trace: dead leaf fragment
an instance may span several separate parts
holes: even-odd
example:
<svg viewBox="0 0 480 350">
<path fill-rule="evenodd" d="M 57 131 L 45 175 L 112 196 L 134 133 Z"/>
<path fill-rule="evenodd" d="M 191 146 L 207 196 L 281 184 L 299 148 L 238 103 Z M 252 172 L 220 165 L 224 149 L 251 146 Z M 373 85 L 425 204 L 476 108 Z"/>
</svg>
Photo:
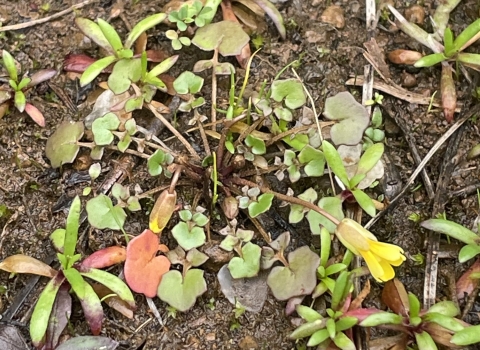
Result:
<svg viewBox="0 0 480 350">
<path fill-rule="evenodd" d="M 12 273 L 27 273 L 39 275 L 48 277 L 53 278 L 58 272 L 52 268 L 48 265 L 39 260 L 25 255 L 19 254 L 8 257 L 0 263 L 0 269 Z"/>
<path fill-rule="evenodd" d="M 340 6 L 332 5 L 325 9 L 320 18 L 322 22 L 330 24 L 334 26 L 339 29 L 342 29 L 345 25 L 344 11 L 343 10 Z"/>
</svg>

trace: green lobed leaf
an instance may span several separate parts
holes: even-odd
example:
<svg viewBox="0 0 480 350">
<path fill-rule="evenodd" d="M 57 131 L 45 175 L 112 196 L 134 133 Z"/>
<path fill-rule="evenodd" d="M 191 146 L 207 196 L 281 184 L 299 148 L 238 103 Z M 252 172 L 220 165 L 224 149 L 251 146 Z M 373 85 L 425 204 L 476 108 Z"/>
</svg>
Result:
<svg viewBox="0 0 480 350">
<path fill-rule="evenodd" d="M 203 228 L 196 226 L 190 228 L 186 222 L 179 222 L 172 230 L 172 234 L 175 239 L 180 246 L 186 251 L 195 248 L 202 246 L 206 240 L 206 236 Z"/>
<path fill-rule="evenodd" d="M 132 59 L 121 59 L 115 63 L 113 67 L 112 72 L 109 76 L 108 81 L 108 87 L 117 95 L 123 93 L 129 89 L 132 82 L 134 83 L 140 80 L 142 75 L 141 58 L 134 58 Z M 146 81 L 149 77 L 147 73 Z"/>
<path fill-rule="evenodd" d="M 98 196 L 89 200 L 86 205 L 86 209 L 88 216 L 88 220 L 91 225 L 99 229 L 103 229 L 108 228 L 115 230 L 122 230 L 126 217 L 124 210 L 118 205 L 113 206 L 111 199 L 107 196 L 103 194 L 99 194 Z"/>
<path fill-rule="evenodd" d="M 330 233 L 334 233 L 337 226 L 324 216 L 313 210 L 310 210 L 306 215 L 312 234 L 316 235 L 320 234 L 321 227 L 325 227 Z M 337 197 L 322 197 L 317 204 L 320 208 L 324 209 L 340 221 L 343 220 L 344 216 L 341 199 Z"/>
<path fill-rule="evenodd" d="M 204 79 L 200 77 L 189 71 L 184 71 L 177 77 L 173 83 L 173 87 L 178 94 L 185 94 L 190 93 L 194 94 L 200 91 L 204 83 Z"/>
<path fill-rule="evenodd" d="M 253 218 L 254 218 L 263 213 L 267 212 L 270 208 L 272 204 L 273 198 L 274 200 L 274 195 L 269 193 L 265 193 L 267 194 L 263 194 L 258 197 L 257 202 L 252 202 L 248 205 L 248 209 L 249 215 Z"/>
<path fill-rule="evenodd" d="M 241 249 L 242 253 L 242 257 L 235 257 L 231 259 L 228 265 L 228 268 L 233 278 L 244 278 L 253 277 L 257 275 L 260 269 L 260 265 L 261 249 L 258 245 L 248 242 Z"/>
<path fill-rule="evenodd" d="M 240 54 L 244 46 L 248 44 L 250 38 L 245 32 L 239 23 L 227 20 L 209 24 L 196 30 L 196 31 L 191 43 L 203 50 L 208 51 L 212 51 L 217 48 L 219 52 L 222 56 L 234 56 Z"/>
<path fill-rule="evenodd" d="M 280 102 L 284 101 L 286 106 L 291 109 L 295 109 L 303 106 L 306 102 L 306 96 L 302 84 L 299 80 L 295 79 L 287 79 L 283 80 L 275 80 L 272 84 L 271 89 L 272 93 L 271 96 L 275 101 Z"/>
<path fill-rule="evenodd" d="M 92 130 L 94 137 L 95 144 L 99 146 L 108 145 L 114 140 L 114 136 L 111 130 L 115 130 L 120 126 L 120 121 L 114 113 L 110 112 L 104 116 L 95 120 L 92 124 Z"/>
</svg>

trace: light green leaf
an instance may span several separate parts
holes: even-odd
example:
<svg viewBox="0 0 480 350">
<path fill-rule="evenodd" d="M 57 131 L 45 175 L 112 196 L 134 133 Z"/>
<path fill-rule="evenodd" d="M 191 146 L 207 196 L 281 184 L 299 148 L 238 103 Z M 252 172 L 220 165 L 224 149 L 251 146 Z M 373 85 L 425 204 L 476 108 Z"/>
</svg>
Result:
<svg viewBox="0 0 480 350">
<path fill-rule="evenodd" d="M 84 86 L 88 84 L 94 80 L 101 72 L 116 60 L 116 56 L 108 56 L 106 57 L 96 61 L 89 66 L 88 67 L 82 74 L 81 78 L 80 79 L 80 86 Z"/>
<path fill-rule="evenodd" d="M 163 21 L 166 19 L 167 15 L 163 13 L 159 13 L 150 16 L 142 20 L 134 26 L 127 39 L 124 46 L 126 49 L 130 48 L 140 35 Z"/>
<path fill-rule="evenodd" d="M 326 141 L 322 142 L 323 153 L 328 165 L 333 172 L 348 189 L 349 186 L 349 180 L 344 166 L 341 158 L 338 152 L 333 145 Z"/>
<path fill-rule="evenodd" d="M 371 198 L 364 192 L 361 190 L 358 189 L 351 191 L 356 200 L 359 205 L 366 213 L 372 217 L 376 216 L 376 209 L 374 204 Z"/>
</svg>

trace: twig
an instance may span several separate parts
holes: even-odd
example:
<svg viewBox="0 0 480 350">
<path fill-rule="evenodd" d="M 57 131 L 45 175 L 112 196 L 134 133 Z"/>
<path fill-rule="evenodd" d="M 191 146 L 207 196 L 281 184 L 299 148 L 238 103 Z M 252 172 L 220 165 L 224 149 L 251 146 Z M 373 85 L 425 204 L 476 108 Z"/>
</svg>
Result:
<svg viewBox="0 0 480 350">
<path fill-rule="evenodd" d="M 76 9 L 81 8 L 91 3 L 98 1 L 99 0 L 88 0 L 71 6 L 70 8 L 46 17 L 28 22 L 2 27 L 0 27 L 0 32 L 17 30 L 26 28 L 41 24 L 57 18 L 69 13 Z"/>
<path fill-rule="evenodd" d="M 164 116 L 158 112 L 154 106 L 150 104 L 147 104 L 149 108 L 156 117 L 161 120 L 164 125 L 179 139 L 186 148 L 191 155 L 198 160 L 202 159 L 201 158 L 195 150 L 181 134 L 182 133 L 178 132 Z"/>
<path fill-rule="evenodd" d="M 480 104 L 478 104 L 471 109 L 460 119 L 450 127 L 450 128 L 436 143 L 428 153 L 411 176 L 401 191 L 390 203 L 389 207 L 385 211 L 380 212 L 365 225 L 366 230 L 375 224 L 381 217 L 383 217 L 389 209 L 394 207 L 398 202 L 405 194 L 419 174 L 432 157 L 449 137 L 464 123 L 474 115 L 477 113 L 480 113 Z"/>
</svg>

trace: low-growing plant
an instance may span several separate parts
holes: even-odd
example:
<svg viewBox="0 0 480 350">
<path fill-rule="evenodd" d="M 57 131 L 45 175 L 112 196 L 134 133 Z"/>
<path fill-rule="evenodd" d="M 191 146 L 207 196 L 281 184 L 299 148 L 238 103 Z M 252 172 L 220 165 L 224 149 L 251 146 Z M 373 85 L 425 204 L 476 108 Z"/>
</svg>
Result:
<svg viewBox="0 0 480 350">
<path fill-rule="evenodd" d="M 58 229 L 53 232 L 50 237 L 54 246 L 58 250 L 57 257 L 61 267 L 58 271 L 34 258 L 20 254 L 8 257 L 0 263 L 0 269 L 12 273 L 26 273 L 35 274 L 51 278 L 40 295 L 33 312 L 30 322 L 30 335 L 35 348 L 54 349 L 58 343 L 60 334 L 67 325 L 71 314 L 72 301 L 69 293 L 70 289 L 76 294 L 82 306 L 86 320 L 90 327 L 91 332 L 96 336 L 100 333 L 102 322 L 104 316 L 101 301 L 114 296 L 125 303 L 127 309 L 134 310 L 135 306 L 134 298 L 129 288 L 122 280 L 110 273 L 99 269 L 113 265 L 124 260 L 125 256 L 124 249 L 120 247 L 112 247 L 101 250 L 81 261 L 81 254 L 75 254 L 78 234 L 81 203 L 78 195 L 72 203 L 67 219 L 65 229 Z M 88 282 L 85 278 L 95 281 L 107 288 L 108 292 L 100 297 L 96 291 L 101 289 Z M 132 316 L 131 311 L 125 315 Z"/>
<path fill-rule="evenodd" d="M 26 112 L 35 123 L 42 127 L 45 127 L 45 120 L 43 114 L 32 104 L 28 102 L 26 95 L 30 89 L 39 84 L 50 79 L 57 74 L 57 71 L 53 69 L 44 69 L 37 72 L 30 77 L 21 77 L 17 68 L 16 63 L 12 55 L 4 49 L 2 55 L 2 66 L 6 69 L 9 76 L 9 87 L 0 89 L 0 118 L 4 116 L 11 104 L 13 104 L 20 113 Z"/>
</svg>

